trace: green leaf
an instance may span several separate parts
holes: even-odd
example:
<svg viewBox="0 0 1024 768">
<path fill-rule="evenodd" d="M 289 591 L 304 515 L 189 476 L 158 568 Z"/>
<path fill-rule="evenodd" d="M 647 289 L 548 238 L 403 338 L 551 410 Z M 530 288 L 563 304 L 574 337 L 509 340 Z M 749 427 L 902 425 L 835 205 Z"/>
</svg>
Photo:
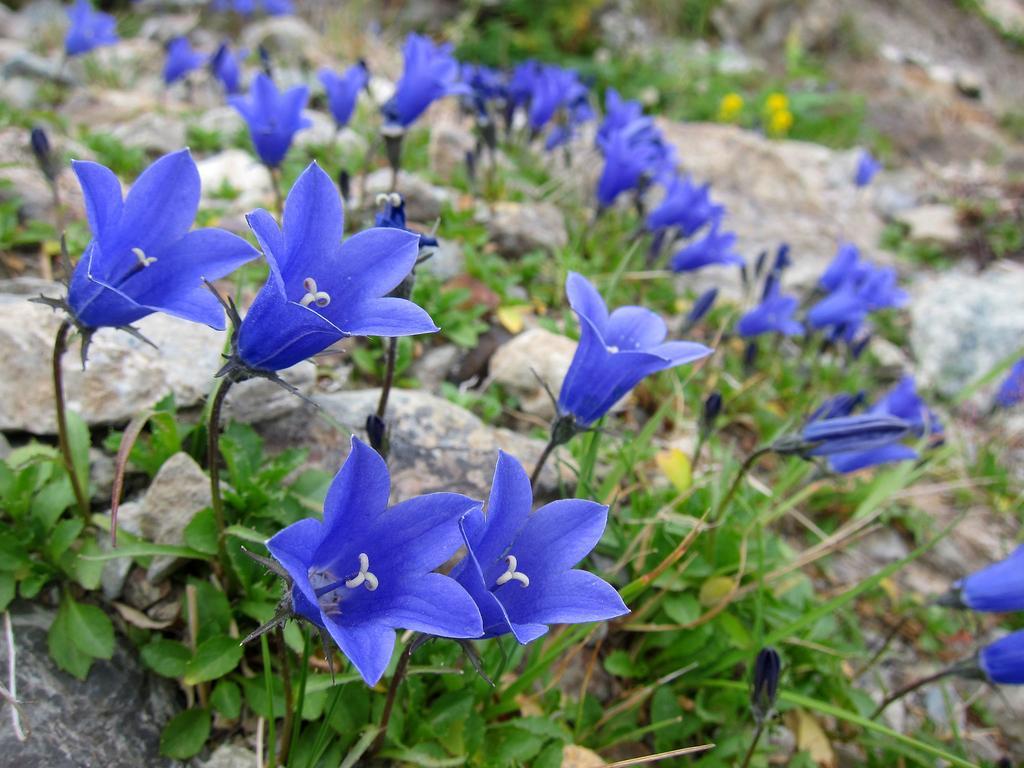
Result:
<svg viewBox="0 0 1024 768">
<path fill-rule="evenodd" d="M 66 474 L 62 474 L 55 480 L 48 483 L 33 496 L 31 503 L 31 513 L 34 518 L 39 521 L 44 530 L 50 530 L 66 509 L 75 503 L 73 490 Z"/>
<path fill-rule="evenodd" d="M 229 680 L 220 680 L 211 692 L 210 703 L 221 715 L 230 720 L 238 719 L 241 711 L 241 690 L 237 684 Z"/>
<path fill-rule="evenodd" d="M 248 541 L 254 543 L 263 544 L 267 541 L 268 536 L 250 528 L 240 525 L 231 525 L 226 528 L 225 533 L 240 539 L 244 541 Z"/>
<path fill-rule="evenodd" d="M 211 555 L 218 554 L 218 533 L 215 516 L 211 508 L 206 508 L 197 513 L 186 527 L 184 531 L 185 544 L 196 551 Z"/>
<path fill-rule="evenodd" d="M 693 595 L 684 593 L 678 594 L 668 595 L 664 601 L 662 606 L 666 614 L 673 622 L 683 625 L 689 624 L 699 618 L 702 612 L 699 602 Z"/>
<path fill-rule="evenodd" d="M 140 655 L 145 665 L 161 676 L 172 678 L 179 678 L 184 676 L 186 667 L 192 657 L 190 649 L 180 642 L 164 639 L 158 639 L 141 648 Z"/>
<path fill-rule="evenodd" d="M 166 757 L 182 760 L 186 760 L 196 755 L 202 748 L 210 734 L 211 726 L 211 716 L 208 708 L 197 708 L 184 711 L 175 716 L 164 729 L 160 738 L 160 754 Z"/>
<path fill-rule="evenodd" d="M 88 590 L 96 590 L 100 587 L 104 563 L 89 558 L 103 552 L 96 539 L 91 538 L 84 541 L 78 552 L 69 553 L 70 561 L 66 569 L 82 587 Z"/>
<path fill-rule="evenodd" d="M 88 559 L 96 561 L 105 561 L 129 557 L 141 557 L 157 555 L 169 555 L 177 558 L 208 560 L 210 555 L 185 546 L 157 544 L 143 541 L 137 542 L 119 543 L 115 550 L 88 556 Z"/>
<path fill-rule="evenodd" d="M 221 677 L 232 671 L 239 663 L 243 654 L 243 650 L 238 640 L 228 636 L 221 635 L 212 637 L 199 645 L 194 656 L 186 666 L 184 678 L 184 682 L 189 685 L 194 685 Z"/>
<path fill-rule="evenodd" d="M 46 545 L 46 551 L 51 560 L 58 561 L 63 553 L 69 548 L 83 528 L 83 522 L 78 518 L 61 520 L 49 535 Z"/>
<path fill-rule="evenodd" d="M 77 602 L 68 597 L 61 604 L 62 609 L 67 605 L 72 641 L 77 648 L 84 653 L 95 658 L 110 659 L 113 655 L 115 645 L 113 625 L 108 616 L 99 608 L 93 605 Z"/>
<path fill-rule="evenodd" d="M 622 650 L 615 650 L 604 661 L 604 666 L 606 671 L 613 675 L 621 677 L 639 677 L 646 673 L 646 667 L 642 663 L 636 662 L 631 659 L 626 651 Z"/>
<path fill-rule="evenodd" d="M 7 609 L 15 594 L 15 579 L 12 573 L 0 571 L 0 613 Z"/>
<path fill-rule="evenodd" d="M 49 629 L 47 638 L 50 655 L 59 668 L 81 680 L 85 680 L 92 663 L 92 657 L 79 649 L 74 641 L 75 628 L 70 606 L 73 601 L 69 596 L 65 596 L 62 600 L 54 620 Z"/>
<path fill-rule="evenodd" d="M 75 472 L 85 496 L 89 498 L 89 452 L 91 441 L 88 425 L 81 416 L 73 411 L 67 410 L 68 440 Z"/>
</svg>

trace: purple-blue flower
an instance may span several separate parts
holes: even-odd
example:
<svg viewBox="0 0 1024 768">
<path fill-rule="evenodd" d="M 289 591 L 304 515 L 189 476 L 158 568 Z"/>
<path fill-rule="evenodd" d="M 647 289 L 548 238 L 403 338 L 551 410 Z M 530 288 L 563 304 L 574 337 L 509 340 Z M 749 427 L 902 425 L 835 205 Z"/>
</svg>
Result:
<svg viewBox="0 0 1024 768">
<path fill-rule="evenodd" d="M 819 286 L 829 292 L 837 290 L 843 283 L 855 278 L 860 256 L 858 248 L 851 243 L 841 243 L 834 257 L 819 280 Z"/>
<path fill-rule="evenodd" d="M 859 156 L 854 179 L 855 184 L 859 187 L 863 187 L 869 184 L 882 166 L 869 152 L 865 150 Z"/>
<path fill-rule="evenodd" d="M 220 329 L 224 327 L 224 313 L 215 296 L 206 289 L 202 281 L 219 279 L 259 254 L 243 239 L 220 229 L 207 228 L 190 231 L 200 200 L 200 176 L 187 149 L 159 158 L 140 175 L 123 200 L 120 182 L 112 171 L 94 162 L 76 161 L 72 164 L 81 186 L 92 237 L 70 280 L 67 303 L 79 327 L 126 326 L 156 310 Z"/>
<path fill-rule="evenodd" d="M 646 218 L 646 228 L 651 231 L 673 227 L 677 228 L 683 237 L 690 237 L 710 222 L 714 222 L 724 215 L 725 208 L 711 201 L 709 184 L 695 185 L 689 176 L 674 176 L 670 182 L 660 203 Z"/>
<path fill-rule="evenodd" d="M 1008 408 L 1014 406 L 1024 400 L 1024 357 L 1013 365 L 1008 374 L 1001 384 L 995 398 L 995 402 L 999 407 Z"/>
<path fill-rule="evenodd" d="M 469 87 L 459 81 L 459 65 L 452 53 L 452 44 L 437 44 L 427 37 L 412 32 L 407 38 L 403 48 L 404 62 L 403 73 L 396 86 L 395 93 L 382 108 L 385 124 L 406 129 L 436 100 L 448 95 L 469 93 Z"/>
<path fill-rule="evenodd" d="M 597 546 L 607 522 L 607 507 L 592 501 L 573 499 L 554 501 L 531 513 L 533 498 L 529 480 L 521 464 L 511 455 L 500 451 L 485 515 L 478 505 L 467 512 L 461 523 L 468 555 L 452 570 L 452 576 L 471 594 L 483 618 L 483 638 L 511 633 L 523 645 L 547 633 L 549 623 L 581 623 L 607 620 L 630 612 L 615 589 L 596 575 L 573 568 Z"/>
<path fill-rule="evenodd" d="M 594 287 L 579 274 L 570 271 L 566 283 L 566 289 L 570 304 L 578 316 L 580 325 L 580 341 L 560 391 L 558 402 L 560 414 L 573 416 L 578 424 L 586 426 L 601 418 L 610 408 L 644 378 L 652 373 L 698 360 L 710 354 L 712 350 L 698 343 L 679 341 L 665 342 L 667 328 L 660 316 L 648 309 L 637 306 L 623 306 L 609 314 L 606 304 Z"/>
<path fill-rule="evenodd" d="M 223 42 L 209 61 L 210 69 L 214 76 L 222 85 L 228 95 L 238 94 L 240 90 L 241 70 L 241 64 L 248 52 L 246 49 L 240 49 L 237 53 L 231 50 L 230 46 L 227 42 Z"/>
<path fill-rule="evenodd" d="M 1019 630 L 1003 637 L 985 647 L 979 654 L 979 662 L 982 669 L 991 682 L 999 684 L 1024 684 L 1024 630 Z"/>
<path fill-rule="evenodd" d="M 418 248 L 436 247 L 439 241 L 432 236 L 416 232 L 408 227 L 405 210 L 405 201 L 398 192 L 378 195 L 378 203 L 381 207 L 375 217 L 375 226 L 397 228 L 417 235 L 419 239 Z"/>
<path fill-rule="evenodd" d="M 408 629 L 442 637 L 475 638 L 482 634 L 480 613 L 469 593 L 453 579 L 435 572 L 463 544 L 458 520 L 479 507 L 479 502 L 458 494 L 436 493 L 419 496 L 389 507 L 390 477 L 384 460 L 372 449 L 353 436 L 350 455 L 332 483 L 324 503 L 323 521 L 311 518 L 290 525 L 266 542 L 269 551 L 291 576 L 291 598 L 294 613 L 328 632 L 368 685 L 374 685 L 384 673 L 393 653 L 396 629 Z"/>
<path fill-rule="evenodd" d="M 95 48 L 116 43 L 119 39 L 116 30 L 116 20 L 109 14 L 94 10 L 90 0 L 78 0 L 66 10 L 70 24 L 65 39 L 65 52 L 68 57 L 89 52 Z"/>
<path fill-rule="evenodd" d="M 633 189 L 639 189 L 643 182 L 657 179 L 673 172 L 676 158 L 673 148 L 665 142 L 660 133 L 649 118 L 639 118 L 611 134 L 599 144 L 604 157 L 604 165 L 597 187 L 597 200 L 602 207 L 610 206 L 621 193 Z"/>
<path fill-rule="evenodd" d="M 752 337 L 768 333 L 777 333 L 785 335 L 798 335 L 804 333 L 804 326 L 793 317 L 800 303 L 796 297 L 780 293 L 776 290 L 765 297 L 762 302 L 745 314 L 740 320 L 737 326 L 737 332 L 744 337 Z"/>
<path fill-rule="evenodd" d="M 204 54 L 194 51 L 188 39 L 182 35 L 169 41 L 167 48 L 167 56 L 163 74 L 165 84 L 169 85 L 186 76 L 191 72 L 204 66 L 207 60 Z"/>
<path fill-rule="evenodd" d="M 343 74 L 338 74 L 327 68 L 319 69 L 318 78 L 324 87 L 327 95 L 328 105 L 337 127 L 342 128 L 348 124 L 355 110 L 360 91 L 365 87 L 369 79 L 369 75 L 366 65 L 361 61 L 346 70 Z"/>
<path fill-rule="evenodd" d="M 301 115 L 308 98 L 308 87 L 300 85 L 281 93 L 272 79 L 263 73 L 258 73 L 253 80 L 248 94 L 244 96 L 230 96 L 228 101 L 245 119 L 255 148 L 262 162 L 273 169 L 282 162 L 290 147 L 295 133 L 302 129 L 310 127 L 311 121 Z"/>
<path fill-rule="evenodd" d="M 1024 611 L 1024 544 L 1016 548 L 1008 557 L 1001 561 L 988 566 L 958 581 L 954 586 L 961 604 L 971 610 L 994 612 Z"/>
<path fill-rule="evenodd" d="M 605 115 L 597 131 L 596 137 L 598 144 L 610 137 L 612 133 L 623 128 L 635 120 L 643 116 L 642 105 L 636 101 L 622 99 L 618 92 L 613 88 L 608 88 L 605 94 Z"/>
<path fill-rule="evenodd" d="M 911 432 L 911 425 L 906 421 L 890 415 L 863 414 L 851 416 L 843 416 L 819 420 L 808 423 L 804 428 L 800 437 L 802 443 L 795 452 L 808 456 L 832 456 L 836 454 L 865 451 L 883 447 L 897 442 Z"/>
<path fill-rule="evenodd" d="M 275 371 L 290 367 L 349 335 L 405 336 L 438 330 L 425 311 L 411 301 L 387 296 L 411 272 L 418 254 L 418 236 L 402 229 L 374 227 L 343 240 L 343 211 L 340 196 L 329 176 L 314 162 L 299 177 L 286 199 L 282 229 L 267 211 L 259 209 L 246 216 L 270 267 L 270 275 L 249 310 L 238 331 L 237 354 L 242 363 L 256 370 Z"/>
<path fill-rule="evenodd" d="M 711 265 L 728 265 L 745 266 L 745 258 L 734 250 L 737 237 L 733 232 L 719 232 L 720 222 L 715 220 L 706 234 L 700 239 L 690 243 L 674 254 L 670 261 L 670 268 L 676 272 L 695 271 Z"/>
</svg>

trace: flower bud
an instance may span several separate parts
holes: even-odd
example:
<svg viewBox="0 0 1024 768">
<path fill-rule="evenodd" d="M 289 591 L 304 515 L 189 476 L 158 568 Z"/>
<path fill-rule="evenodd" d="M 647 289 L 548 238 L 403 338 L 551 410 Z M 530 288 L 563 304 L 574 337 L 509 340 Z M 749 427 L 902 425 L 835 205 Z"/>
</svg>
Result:
<svg viewBox="0 0 1024 768">
<path fill-rule="evenodd" d="M 687 328 L 691 327 L 701 320 L 711 309 L 714 305 L 717 298 L 718 292 L 718 288 L 711 288 L 698 297 L 686 318 L 685 325 Z"/>
<path fill-rule="evenodd" d="M 897 442 L 911 431 L 911 426 L 907 421 L 888 415 L 868 414 L 839 417 L 814 421 L 806 425 L 800 434 L 783 436 L 771 446 L 775 452 L 783 454 L 796 454 L 804 457 L 819 456 L 829 456 L 841 453 L 867 451 Z"/>
<path fill-rule="evenodd" d="M 386 422 L 376 414 L 372 414 L 367 417 L 366 428 L 369 442 L 371 447 L 383 456 L 386 456 L 388 452 Z"/>
<path fill-rule="evenodd" d="M 778 694 L 778 687 L 781 671 L 781 659 L 777 651 L 771 647 L 765 647 L 758 654 L 755 660 L 751 694 L 751 706 L 755 717 L 758 723 L 764 722 L 772 713 Z"/>
<path fill-rule="evenodd" d="M 349 172 L 345 168 L 339 170 L 337 179 L 339 190 L 343 199 L 347 204 L 350 199 L 351 191 L 351 180 Z"/>
<path fill-rule="evenodd" d="M 723 400 L 721 393 L 717 391 L 713 391 L 704 401 L 699 427 L 701 435 L 705 438 L 713 431 L 716 422 L 722 410 Z"/>
<path fill-rule="evenodd" d="M 30 144 L 32 151 L 41 170 L 50 182 L 54 182 L 60 170 L 60 166 L 52 150 L 47 134 L 43 128 L 36 126 L 31 129 L 30 138 Z"/>
</svg>

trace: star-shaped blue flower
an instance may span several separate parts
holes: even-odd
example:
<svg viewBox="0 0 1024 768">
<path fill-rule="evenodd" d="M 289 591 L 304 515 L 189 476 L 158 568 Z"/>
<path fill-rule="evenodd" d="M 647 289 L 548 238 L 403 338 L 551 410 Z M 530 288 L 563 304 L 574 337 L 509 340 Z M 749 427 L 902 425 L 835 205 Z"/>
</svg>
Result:
<svg viewBox="0 0 1024 768">
<path fill-rule="evenodd" d="M 240 90 L 241 70 L 241 63 L 249 52 L 244 48 L 236 52 L 232 51 L 228 42 L 223 42 L 211 58 L 209 62 L 210 69 L 214 76 L 222 85 L 228 95 L 238 94 Z"/>
<path fill-rule="evenodd" d="M 116 43 L 119 39 L 116 30 L 116 20 L 109 14 L 94 10 L 90 0 L 78 0 L 66 10 L 70 24 L 65 39 L 65 52 L 68 57 L 86 53 L 98 47 Z"/>
<path fill-rule="evenodd" d="M 649 181 L 672 175 L 675 163 L 675 153 L 672 147 L 666 143 L 650 118 L 639 118 L 612 133 L 598 143 L 604 157 L 604 165 L 597 187 L 597 200 L 602 207 L 610 206 L 621 193 L 633 189 L 638 189 L 644 180 Z"/>
<path fill-rule="evenodd" d="M 669 263 L 674 272 L 695 271 L 711 265 L 730 265 L 741 266 L 745 265 L 745 259 L 735 249 L 737 237 L 734 232 L 720 232 L 720 220 L 715 220 L 705 235 L 700 239 L 688 244 L 673 255 Z"/>
<path fill-rule="evenodd" d="M 301 116 L 309 95 L 307 86 L 297 86 L 283 93 L 279 91 L 272 79 L 263 73 L 258 73 L 251 83 L 249 93 L 245 96 L 230 96 L 228 101 L 246 120 L 254 146 L 262 162 L 272 168 L 278 167 L 288 152 L 296 132 L 312 125 L 311 120 Z"/>
<path fill-rule="evenodd" d="M 204 54 L 194 51 L 188 39 L 184 35 L 173 39 L 167 45 L 167 56 L 163 74 L 165 84 L 169 85 L 183 78 L 191 72 L 204 66 L 208 59 Z"/>
<path fill-rule="evenodd" d="M 459 81 L 459 65 L 452 53 L 454 47 L 450 44 L 437 44 L 425 36 L 411 33 L 407 38 L 403 48 L 404 62 L 403 74 L 396 85 L 394 96 L 381 108 L 386 124 L 405 129 L 414 122 L 427 108 L 434 101 L 448 95 L 470 93 L 469 87 Z"/>
<path fill-rule="evenodd" d="M 319 352 L 347 335 L 401 336 L 434 332 L 438 329 L 425 311 L 411 301 L 387 296 L 411 272 L 418 254 L 419 236 L 398 228 L 374 227 L 343 240 L 343 209 L 339 193 L 329 176 L 314 162 L 300 176 L 286 199 L 282 229 L 268 212 L 260 208 L 246 217 L 270 266 L 270 275 L 246 315 L 238 331 L 237 356 L 247 367 L 268 372 L 287 368 Z"/>
<path fill-rule="evenodd" d="M 695 185 L 689 176 L 674 176 L 665 190 L 665 194 L 658 206 L 647 216 L 646 225 L 650 232 L 675 227 L 683 237 L 689 237 L 695 234 L 709 222 L 715 222 L 723 216 L 725 211 L 724 207 L 711 201 L 709 184 Z"/>
<path fill-rule="evenodd" d="M 140 175 L 123 201 L 120 183 L 112 171 L 94 162 L 74 161 L 73 167 L 82 189 L 92 237 L 70 280 L 67 303 L 79 327 L 125 326 L 157 310 L 219 329 L 224 327 L 224 313 L 218 301 L 206 288 L 202 281 L 219 279 L 259 254 L 244 240 L 221 229 L 207 228 L 189 232 L 196 215 L 200 197 L 200 175 L 187 149 L 159 158 Z"/>
<path fill-rule="evenodd" d="M 560 414 L 573 416 L 578 424 L 586 426 L 601 418 L 610 408 L 644 378 L 652 373 L 698 360 L 710 354 L 712 350 L 698 343 L 679 341 L 666 342 L 667 328 L 662 318 L 650 310 L 637 306 L 623 306 L 609 314 L 606 304 L 594 287 L 579 274 L 570 271 L 566 284 L 568 298 L 580 321 L 580 341 L 561 388 L 558 403 Z"/>
<path fill-rule="evenodd" d="M 458 520 L 481 505 L 468 497 L 451 493 L 435 493 L 416 497 L 389 507 L 390 477 L 384 460 L 372 449 L 353 436 L 350 455 L 330 486 L 324 504 L 323 520 L 304 519 L 282 530 L 267 542 L 268 550 L 292 578 L 291 599 L 294 613 L 327 630 L 367 683 L 374 686 L 383 674 L 392 656 L 396 629 L 406 629 L 449 638 L 475 638 L 483 634 L 480 613 L 471 596 L 455 580 L 434 571 L 453 556 L 462 543 Z"/>
<path fill-rule="evenodd" d="M 794 296 L 780 293 L 776 287 L 763 298 L 762 302 L 744 315 L 737 324 L 737 332 L 744 337 L 752 337 L 767 333 L 778 333 L 784 335 L 801 335 L 804 331 L 804 326 L 793 317 L 799 305 L 799 300 Z"/>
<path fill-rule="evenodd" d="M 330 111 L 338 128 L 342 128 L 348 124 L 355 110 L 360 91 L 365 87 L 369 79 L 369 75 L 366 65 L 361 61 L 347 69 L 344 73 L 340 75 L 327 68 L 323 68 L 318 71 L 318 78 L 325 89 Z"/>
<path fill-rule="evenodd" d="M 596 575 L 574 568 L 598 543 L 607 523 L 607 506 L 577 498 L 552 502 L 531 513 L 533 499 L 529 479 L 519 461 L 500 451 L 486 512 L 476 506 L 463 517 L 462 528 L 467 548 L 467 555 L 451 574 L 472 596 L 483 618 L 483 637 L 494 637 L 510 632 L 523 645 L 546 633 L 549 624 L 594 622 L 610 619 L 630 612 L 615 589 Z"/>
</svg>

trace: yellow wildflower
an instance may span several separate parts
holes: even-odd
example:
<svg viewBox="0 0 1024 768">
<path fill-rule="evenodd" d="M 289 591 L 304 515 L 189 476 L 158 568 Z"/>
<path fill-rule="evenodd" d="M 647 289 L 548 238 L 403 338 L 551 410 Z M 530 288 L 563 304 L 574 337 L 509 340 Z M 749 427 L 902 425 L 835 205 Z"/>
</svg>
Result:
<svg viewBox="0 0 1024 768">
<path fill-rule="evenodd" d="M 718 120 L 721 122 L 734 122 L 739 118 L 744 106 L 744 100 L 738 93 L 730 92 L 722 97 L 719 105 L 718 114 Z"/>
</svg>

